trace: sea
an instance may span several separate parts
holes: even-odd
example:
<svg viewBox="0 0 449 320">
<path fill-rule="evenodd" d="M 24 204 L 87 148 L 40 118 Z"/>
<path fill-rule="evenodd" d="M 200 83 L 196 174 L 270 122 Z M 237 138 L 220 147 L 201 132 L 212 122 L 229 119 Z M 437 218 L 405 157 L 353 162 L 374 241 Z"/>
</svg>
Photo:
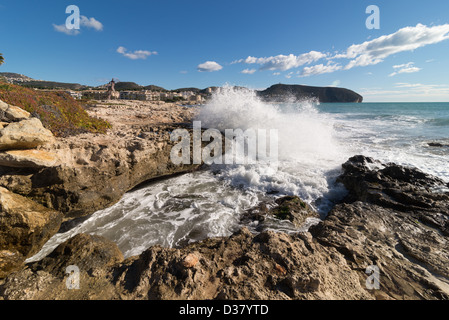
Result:
<svg viewBox="0 0 449 320">
<path fill-rule="evenodd" d="M 335 181 L 341 172 L 341 165 L 354 155 L 365 155 L 386 163 L 391 162 L 416 168 L 449 182 L 449 103 L 318 103 L 312 100 L 300 101 L 292 99 L 283 103 L 270 103 L 261 101 L 253 91 L 229 87 L 225 87 L 215 93 L 211 100 L 201 107 L 196 120 L 201 122 L 203 128 L 212 128 L 222 131 L 229 129 L 278 130 L 277 166 L 265 163 L 254 163 L 212 164 L 198 171 L 149 183 L 129 192 L 114 206 L 98 211 L 70 230 L 53 236 L 37 255 L 28 259 L 27 262 L 38 261 L 50 253 L 58 245 L 79 233 L 85 233 L 103 236 L 115 242 L 126 257 L 137 255 L 152 246 L 178 247 L 210 237 L 228 236 L 244 226 L 257 233 L 257 222 L 242 222 L 241 214 L 263 202 L 271 204 L 276 198 L 288 195 L 298 195 L 319 213 L 321 218 L 308 219 L 300 229 L 288 222 L 272 219 L 266 228 L 287 233 L 305 232 L 312 225 L 324 219 L 333 206 L 347 194 L 346 188 Z"/>
</svg>

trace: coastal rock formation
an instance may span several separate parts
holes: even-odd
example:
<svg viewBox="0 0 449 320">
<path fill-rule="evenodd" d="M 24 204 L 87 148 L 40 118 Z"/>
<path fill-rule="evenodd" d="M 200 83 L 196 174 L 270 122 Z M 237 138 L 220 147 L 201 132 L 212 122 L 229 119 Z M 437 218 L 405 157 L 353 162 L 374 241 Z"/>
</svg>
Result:
<svg viewBox="0 0 449 320">
<path fill-rule="evenodd" d="M 0 154 L 0 162 L 5 166 L 0 168 L 0 185 L 12 191 L 35 200 L 49 208 L 63 212 L 66 220 L 85 216 L 113 204 L 121 198 L 125 192 L 148 180 L 196 169 L 200 165 L 188 165 L 176 166 L 170 160 L 171 149 L 175 142 L 170 141 L 170 133 L 191 119 L 194 109 L 181 107 L 171 104 L 152 104 L 127 102 L 112 104 L 108 102 L 89 109 L 89 113 L 107 120 L 112 124 L 112 129 L 105 134 L 87 133 L 58 139 L 39 148 L 39 152 L 29 152 L 27 159 L 19 158 L 18 151 Z"/>
<path fill-rule="evenodd" d="M 17 121 L 28 119 L 31 117 L 30 113 L 29 113 L 21 108 L 14 106 L 8 104 L 0 100 L 0 121 L 4 122 Z"/>
<path fill-rule="evenodd" d="M 35 168 L 54 167 L 59 165 L 59 160 L 55 153 L 45 151 L 41 150 L 36 150 L 12 150 L 4 152 L 0 152 L 0 166 L 22 168 Z"/>
<path fill-rule="evenodd" d="M 301 100 L 307 100 L 311 99 L 323 103 L 345 102 L 350 103 L 359 103 L 363 102 L 363 97 L 357 93 L 349 89 L 333 87 L 317 87 L 298 85 L 292 85 L 278 84 L 270 87 L 265 90 L 256 92 L 263 100 L 280 102 L 289 101 L 292 99 Z"/>
<path fill-rule="evenodd" d="M 138 256 L 123 259 L 115 245 L 102 237 L 78 235 L 62 244 L 43 260 L 29 264 L 21 270 L 10 274 L 0 285 L 0 298 L 9 299 L 255 299 L 449 299 L 449 276 L 447 267 L 449 260 L 447 233 L 449 196 L 445 182 L 420 171 L 392 164 L 383 164 L 370 158 L 355 156 L 343 165 L 343 172 L 339 179 L 348 189 L 349 193 L 344 202 L 335 206 L 326 219 L 306 232 L 290 235 L 281 232 L 265 231 L 253 235 L 246 227 L 229 237 L 208 239 L 179 248 L 151 247 Z M 80 290 L 67 290 L 65 270 L 71 264 L 80 268 Z M 378 288 L 369 287 L 369 270 L 379 270 Z M 280 198 L 279 207 L 296 200 L 296 198 Z"/>
<path fill-rule="evenodd" d="M 242 214 L 241 221 L 245 224 L 252 224 L 256 223 L 256 230 L 260 231 L 264 230 L 269 219 L 285 220 L 291 222 L 295 227 L 299 228 L 304 225 L 304 224 L 308 218 L 320 218 L 319 214 L 315 211 L 305 202 L 296 196 L 285 196 L 275 200 L 273 203 L 267 203 L 263 202 L 259 205 L 246 211 Z"/>
<path fill-rule="evenodd" d="M 54 137 L 51 132 L 43 127 L 41 121 L 36 118 L 31 118 L 12 123 L 3 126 L 0 130 L 0 150 L 27 149 L 32 149 L 48 143 L 54 142 Z"/>
<path fill-rule="evenodd" d="M 6 299 L 127 299 L 327 299 L 372 299 L 371 295 L 361 286 L 356 272 L 349 268 L 344 257 L 333 248 L 322 247 L 308 233 L 293 237 L 281 233 L 265 232 L 255 236 L 245 228 L 229 238 L 210 239 L 179 249 L 152 247 L 140 255 L 120 261 L 121 257 L 114 245 L 99 237 L 80 235 L 60 246 L 48 257 L 39 262 L 27 265 L 25 269 L 10 275 L 0 289 L 0 296 Z M 80 270 L 79 290 L 68 290 L 65 284 L 67 278 L 64 273 L 68 265 L 77 265 Z"/>
<path fill-rule="evenodd" d="M 44 207 L 26 198 L 11 192 L 4 188 L 0 188 L 0 273 L 6 274 L 11 270 L 15 268 L 27 258 L 38 252 L 48 239 L 58 231 L 62 221 L 62 215 L 58 212 Z"/>
<path fill-rule="evenodd" d="M 345 256 L 353 270 L 360 270 L 360 278 L 367 278 L 364 272 L 369 265 L 376 265 L 380 270 L 380 288 L 387 293 L 389 298 L 398 299 L 449 299 L 449 242 L 448 238 L 449 214 L 449 199 L 448 186 L 444 181 L 415 169 L 402 167 L 395 164 L 383 164 L 371 158 L 356 155 L 343 165 L 344 173 L 338 178 L 350 192 L 344 203 L 337 205 L 323 222 L 310 230 L 313 235 L 322 245 L 334 247 Z"/>
</svg>

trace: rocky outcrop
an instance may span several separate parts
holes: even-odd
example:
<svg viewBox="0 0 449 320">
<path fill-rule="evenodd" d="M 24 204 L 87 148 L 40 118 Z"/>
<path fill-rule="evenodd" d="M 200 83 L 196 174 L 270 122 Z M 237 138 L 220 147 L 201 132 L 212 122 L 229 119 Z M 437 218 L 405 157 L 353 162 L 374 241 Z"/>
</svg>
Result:
<svg viewBox="0 0 449 320">
<path fill-rule="evenodd" d="M 47 152 L 35 150 L 22 150 L 37 147 L 55 140 L 51 132 L 44 128 L 39 120 L 35 118 L 30 118 L 30 114 L 23 109 L 0 102 L 0 117 L 2 121 L 0 127 L 0 150 L 7 150 L 0 153 L 0 180 L 7 179 L 0 189 L 0 278 L 4 277 L 12 271 L 20 267 L 24 260 L 38 252 L 48 239 L 59 230 L 62 220 L 62 215 L 57 211 L 49 209 L 27 198 L 13 192 L 9 188 L 8 177 L 1 175 L 11 167 L 24 169 L 45 167 L 54 165 L 57 161 L 53 154 Z M 24 180 L 10 177 L 9 182 L 16 181 L 20 184 Z M 23 188 L 31 188 L 31 185 L 23 185 Z"/>
<path fill-rule="evenodd" d="M 36 118 L 31 118 L 16 122 L 12 122 L 0 129 L 0 150 L 27 149 L 32 149 L 45 144 L 53 142 L 55 141 L 53 134 L 48 130 L 43 127 L 41 121 Z"/>
<path fill-rule="evenodd" d="M 337 102 L 358 103 L 363 102 L 363 97 L 359 94 L 349 89 L 333 87 L 318 87 L 299 85 L 294 85 L 276 84 L 262 91 L 257 92 L 258 95 L 265 100 L 278 102 L 291 101 L 291 99 L 304 100 L 312 99 L 324 103 L 333 103 Z"/>
<path fill-rule="evenodd" d="M 0 288 L 0 296 L 6 299 L 100 299 L 104 300 L 117 299 L 253 299 L 372 299 L 371 295 L 360 284 L 357 273 L 350 269 L 344 257 L 333 248 L 322 247 L 308 233 L 293 237 L 281 233 L 265 232 L 255 236 L 246 229 L 242 230 L 229 238 L 210 239 L 179 249 L 162 248 L 158 246 L 150 248 L 139 256 L 120 261 L 121 257 L 114 245 L 101 238 L 84 235 L 79 235 L 58 247 L 50 256 L 39 262 L 27 265 L 24 270 L 11 274 Z M 69 290 L 65 285 L 68 275 L 63 275 L 68 265 L 78 265 L 80 272 L 79 290 Z"/>
<path fill-rule="evenodd" d="M 296 196 L 285 196 L 277 199 L 270 203 L 263 202 L 259 205 L 244 212 L 241 217 L 242 223 L 247 224 L 255 225 L 255 229 L 258 231 L 262 231 L 266 229 L 270 219 L 276 219 L 290 222 L 297 228 L 301 228 L 309 217 L 319 219 L 320 215 L 305 202 Z"/>
<path fill-rule="evenodd" d="M 59 160 L 55 153 L 41 150 L 12 150 L 4 152 L 0 152 L 0 166 L 20 168 L 38 168 L 55 167 L 60 165 Z"/>
<path fill-rule="evenodd" d="M 14 192 L 33 199 L 47 207 L 63 212 L 66 220 L 85 216 L 114 204 L 128 191 L 140 184 L 152 179 L 197 169 L 200 165 L 189 165 L 175 166 L 170 159 L 170 153 L 175 142 L 170 141 L 170 132 L 183 125 L 178 123 L 189 121 L 194 110 L 167 104 L 156 105 L 152 104 L 124 102 L 124 104 L 96 106 L 90 109 L 88 113 L 107 119 L 114 127 L 105 134 L 95 134 L 89 133 L 58 139 L 52 143 L 39 147 L 38 151 L 20 153 L 17 151 L 0 153 L 0 185 Z M 21 157 L 26 153 L 26 158 Z"/>
<path fill-rule="evenodd" d="M 62 215 L 58 212 L 44 207 L 26 198 L 11 192 L 4 188 L 0 188 L 0 273 L 6 274 L 15 268 L 27 258 L 38 252 L 48 239 L 52 236 L 59 230 L 62 220 Z"/>
<path fill-rule="evenodd" d="M 29 113 L 21 108 L 14 106 L 8 104 L 0 100 L 0 121 L 3 122 L 9 122 L 13 121 L 14 122 L 23 120 L 28 119 L 31 117 L 30 113 Z"/>
<path fill-rule="evenodd" d="M 344 171 L 339 179 L 350 192 L 345 202 L 336 206 L 322 223 L 312 228 L 311 233 L 321 244 L 335 248 L 344 255 L 353 270 L 360 270 L 360 278 L 367 278 L 364 272 L 369 265 L 377 265 L 381 272 L 380 286 L 383 292 L 387 293 L 389 298 L 398 299 L 449 299 L 449 242 L 448 238 L 449 214 L 449 200 L 448 185 L 441 180 L 415 169 L 402 167 L 395 164 L 383 164 L 370 158 L 355 156 L 343 165 Z"/>
</svg>

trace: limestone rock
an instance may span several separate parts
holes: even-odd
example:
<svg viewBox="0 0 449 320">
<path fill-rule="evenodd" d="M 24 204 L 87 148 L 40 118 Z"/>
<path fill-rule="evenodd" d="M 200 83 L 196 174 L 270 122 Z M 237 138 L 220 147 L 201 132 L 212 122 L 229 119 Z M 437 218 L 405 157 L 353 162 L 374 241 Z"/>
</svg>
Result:
<svg viewBox="0 0 449 320">
<path fill-rule="evenodd" d="M 4 278 L 12 272 L 18 269 L 22 264 L 25 259 L 20 253 L 14 251 L 4 250 L 0 250 L 0 279 Z"/>
<path fill-rule="evenodd" d="M 38 262 L 28 264 L 26 268 L 11 274 L 6 278 L 4 286 L 0 286 L 0 296 L 10 300 L 103 300 L 118 299 L 119 295 L 116 288 L 107 275 L 109 267 L 124 260 L 122 254 L 115 244 L 102 237 L 79 234 L 57 247 L 49 256 Z M 79 278 L 78 289 L 70 289 L 67 285 L 69 275 L 66 271 L 68 266 L 77 266 L 79 271 Z"/>
<path fill-rule="evenodd" d="M 58 231 L 62 220 L 62 215 L 58 212 L 44 207 L 31 200 L 11 192 L 4 188 L 0 188 L 0 250 L 5 250 L 13 252 L 18 252 L 25 258 L 29 257 L 38 252 L 45 242 Z"/>
<path fill-rule="evenodd" d="M 265 230 L 267 223 L 267 218 L 270 217 L 280 220 L 285 220 L 289 221 L 297 228 L 302 227 L 308 218 L 320 218 L 320 215 L 305 202 L 297 196 L 285 196 L 277 199 L 272 203 L 267 203 L 263 202 L 257 206 L 246 211 L 241 217 L 241 221 L 246 224 L 257 221 L 257 231 L 261 231 Z"/>
<path fill-rule="evenodd" d="M 82 234 L 78 234 L 60 245 L 50 254 L 38 263 L 32 263 L 30 267 L 39 265 L 39 268 L 44 268 L 48 272 L 56 276 L 64 276 L 66 268 L 71 265 L 76 265 L 79 269 L 89 273 L 92 273 L 101 269 L 106 269 L 111 266 L 121 262 L 124 260 L 123 254 L 119 249 L 116 244 L 103 237 L 92 235 Z"/>
<path fill-rule="evenodd" d="M 54 153 L 41 150 L 36 150 L 12 150 L 4 152 L 0 152 L 0 166 L 12 167 L 21 168 L 34 168 L 53 167 L 59 165 L 59 160 L 56 154 Z"/>
<path fill-rule="evenodd" d="M 25 149 L 32 149 L 48 143 L 54 142 L 54 136 L 50 131 L 44 128 L 40 120 L 36 118 L 33 118 L 11 123 L 0 130 L 0 150 Z"/>
<path fill-rule="evenodd" d="M 449 215 L 449 193 L 438 191 L 448 187 L 443 181 L 412 168 L 407 168 L 393 164 L 383 164 L 370 158 L 358 156 L 352 158 L 343 165 L 344 170 L 339 179 L 350 192 L 345 203 L 336 205 L 324 221 L 310 230 L 313 235 L 321 244 L 334 247 L 345 256 L 353 270 L 360 270 L 361 281 L 366 278 L 365 269 L 372 264 L 380 268 L 380 291 L 372 292 L 378 297 L 400 299 L 449 299 L 449 293 L 449 242 L 448 237 Z"/>
<path fill-rule="evenodd" d="M 199 261 L 198 257 L 194 254 L 190 253 L 183 259 L 182 263 L 183 267 L 188 268 L 193 268 Z"/>
<path fill-rule="evenodd" d="M 0 121 L 13 122 L 31 118 L 30 117 L 30 113 L 18 107 L 10 105 L 0 100 Z"/>
</svg>

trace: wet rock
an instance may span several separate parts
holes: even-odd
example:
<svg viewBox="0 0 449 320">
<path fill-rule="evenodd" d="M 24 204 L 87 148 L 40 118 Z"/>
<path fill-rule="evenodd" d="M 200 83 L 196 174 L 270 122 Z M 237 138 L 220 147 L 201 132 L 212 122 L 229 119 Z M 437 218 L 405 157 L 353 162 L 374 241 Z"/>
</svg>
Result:
<svg viewBox="0 0 449 320">
<path fill-rule="evenodd" d="M 272 203 L 263 202 L 254 208 L 249 209 L 242 215 L 241 220 L 243 223 L 248 224 L 256 221 L 259 225 L 255 228 L 259 231 L 263 231 L 266 226 L 267 218 L 274 218 L 278 220 L 290 221 L 296 228 L 302 227 L 308 218 L 320 218 L 319 214 L 314 210 L 305 202 L 297 196 L 285 196 L 277 199 Z"/>
<path fill-rule="evenodd" d="M 361 282 L 366 278 L 365 269 L 371 265 L 379 266 L 380 272 L 380 290 L 373 293 L 376 297 L 399 299 L 449 299 L 449 273 L 447 267 L 449 263 L 449 245 L 447 228 L 449 219 L 449 193 L 434 191 L 444 189 L 446 184 L 440 179 L 426 174 L 416 169 L 399 166 L 395 164 L 383 164 L 370 158 L 358 156 L 352 158 L 343 165 L 344 170 L 339 179 L 349 191 L 346 202 L 335 206 L 324 221 L 310 230 L 313 235 L 322 245 L 334 247 L 345 257 L 353 270 L 359 270 Z"/>
</svg>

